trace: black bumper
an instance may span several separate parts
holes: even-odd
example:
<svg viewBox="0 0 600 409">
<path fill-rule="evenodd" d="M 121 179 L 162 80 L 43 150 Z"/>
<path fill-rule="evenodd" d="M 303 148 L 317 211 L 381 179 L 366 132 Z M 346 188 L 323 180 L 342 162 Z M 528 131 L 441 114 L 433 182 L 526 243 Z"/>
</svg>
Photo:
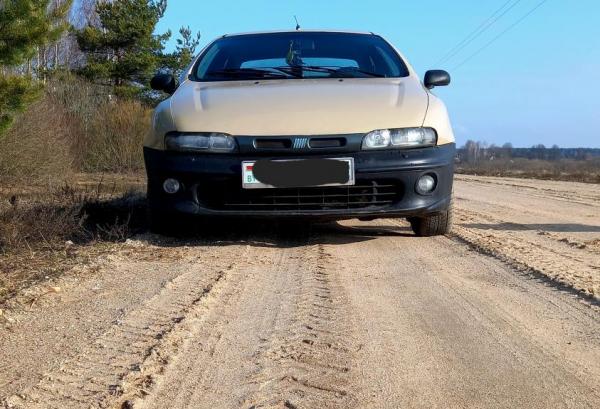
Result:
<svg viewBox="0 0 600 409">
<path fill-rule="evenodd" d="M 419 216 L 441 212 L 448 208 L 452 190 L 455 149 L 454 143 L 435 147 L 408 150 L 366 151 L 338 154 L 285 156 L 289 158 L 321 158 L 354 157 L 356 186 L 346 187 L 242 190 L 241 161 L 267 159 L 280 159 L 280 156 L 265 157 L 264 155 L 240 154 L 225 155 L 219 154 L 181 153 L 143 148 L 148 180 L 148 195 L 151 208 L 154 212 L 179 213 L 211 216 L 280 217 L 307 217 L 325 219 L 396 217 Z M 424 195 L 416 193 L 415 186 L 418 178 L 425 174 L 432 174 L 438 183 L 432 194 Z M 174 178 L 182 182 L 182 189 L 177 194 L 166 194 L 161 187 L 166 178 Z"/>
</svg>

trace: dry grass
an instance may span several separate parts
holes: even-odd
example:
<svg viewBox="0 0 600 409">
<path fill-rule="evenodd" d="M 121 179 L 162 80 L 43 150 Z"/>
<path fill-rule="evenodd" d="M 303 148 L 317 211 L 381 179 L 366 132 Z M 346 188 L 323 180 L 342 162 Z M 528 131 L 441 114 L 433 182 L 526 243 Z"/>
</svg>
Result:
<svg viewBox="0 0 600 409">
<path fill-rule="evenodd" d="M 536 160 L 532 160 L 521 158 L 511 159 L 483 160 L 473 164 L 465 163 L 457 164 L 456 169 L 457 173 L 486 176 L 533 178 L 551 180 L 570 181 L 590 183 L 600 183 L 600 158 L 596 158 L 591 160 L 560 160 L 556 161 Z"/>
<path fill-rule="evenodd" d="M 58 188 L 50 188 L 50 192 L 35 191 L 17 193 L 13 190 L 4 190 L 0 196 L 0 302 L 13 295 L 20 289 L 40 281 L 60 274 L 73 265 L 80 262 L 91 252 L 97 252 L 103 247 L 99 244 L 125 240 L 132 235 L 145 229 L 146 223 L 146 211 L 145 196 L 138 190 L 118 188 L 114 185 L 100 183 L 94 187 L 87 186 L 83 188 L 73 185 L 64 185 Z"/>
</svg>

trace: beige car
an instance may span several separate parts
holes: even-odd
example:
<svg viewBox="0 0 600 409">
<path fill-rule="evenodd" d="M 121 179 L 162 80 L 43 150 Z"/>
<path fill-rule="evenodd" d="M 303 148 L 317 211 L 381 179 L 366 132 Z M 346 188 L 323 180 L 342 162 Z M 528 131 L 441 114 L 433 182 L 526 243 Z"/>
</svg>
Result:
<svg viewBox="0 0 600 409">
<path fill-rule="evenodd" d="M 430 90 L 436 86 L 448 85 L 451 77 L 444 71 L 427 71 L 423 83 L 403 56 L 380 36 L 370 33 L 327 31 L 284 31 L 225 35 L 209 44 L 179 80 L 168 74 L 160 74 L 153 78 L 151 86 L 171 95 L 155 109 L 152 132 L 145 143 L 144 151 L 148 180 L 148 195 L 154 228 L 161 231 L 174 226 L 182 216 L 275 217 L 284 218 L 335 219 L 358 218 L 362 220 L 396 217 L 408 218 L 416 234 L 423 236 L 443 234 L 450 229 L 453 174 L 454 137 L 445 106 Z"/>
</svg>

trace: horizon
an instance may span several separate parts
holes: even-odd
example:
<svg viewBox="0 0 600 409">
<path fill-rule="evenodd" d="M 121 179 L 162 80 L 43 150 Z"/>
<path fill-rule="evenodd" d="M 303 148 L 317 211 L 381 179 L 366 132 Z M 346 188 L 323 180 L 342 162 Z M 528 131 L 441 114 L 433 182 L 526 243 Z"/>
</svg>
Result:
<svg viewBox="0 0 600 409">
<path fill-rule="evenodd" d="M 381 35 L 399 49 L 421 77 L 427 69 L 448 69 L 453 81 L 449 87 L 433 90 L 446 102 L 459 147 L 469 139 L 498 144 L 511 143 L 516 147 L 529 147 L 539 144 L 569 148 L 585 147 L 600 148 L 598 103 L 586 103 L 594 93 L 600 93 L 600 84 L 588 82 L 600 68 L 600 44 L 587 40 L 600 37 L 600 27 L 593 16 L 600 14 L 600 2 L 585 0 L 573 4 L 547 0 L 496 0 L 476 4 L 466 1 L 448 2 L 437 0 L 424 4 L 399 5 L 391 0 L 376 0 L 347 8 L 345 2 L 334 0 L 327 3 L 291 0 L 283 4 L 257 0 L 251 2 L 231 1 L 226 9 L 215 3 L 205 4 L 198 8 L 189 0 L 169 2 L 164 18 L 157 25 L 157 34 L 169 29 L 174 33 L 167 46 L 168 51 L 174 49 L 179 28 L 186 25 L 202 35 L 198 51 L 214 39 L 224 34 L 261 30 L 294 29 L 296 15 L 303 29 L 344 29 L 373 32 Z M 451 51 L 466 40 L 468 45 L 442 64 L 435 64 Z M 470 42 L 468 35 L 486 24 L 488 28 Z M 403 15 L 402 24 L 398 24 L 398 15 Z M 190 8 L 198 9 L 198 13 L 190 13 Z M 511 68 L 506 70 L 507 60 Z"/>
<path fill-rule="evenodd" d="M 557 145 L 559 150 L 589 150 L 600 151 L 599 147 L 580 146 L 576 146 L 570 147 Z M 483 144 L 482 147 L 485 148 L 503 148 L 504 143 L 497 144 L 495 143 L 488 143 L 484 141 L 474 140 L 470 140 L 476 143 Z M 530 146 L 514 146 L 514 145 L 509 148 L 512 149 L 538 149 L 538 146 L 534 145 Z M 457 141 L 456 148 L 459 149 L 464 149 L 466 144 L 469 141 L 464 141 L 466 142 L 459 144 Z M 544 145 L 543 149 L 547 149 L 549 150 L 554 149 L 554 145 L 548 146 Z"/>
</svg>

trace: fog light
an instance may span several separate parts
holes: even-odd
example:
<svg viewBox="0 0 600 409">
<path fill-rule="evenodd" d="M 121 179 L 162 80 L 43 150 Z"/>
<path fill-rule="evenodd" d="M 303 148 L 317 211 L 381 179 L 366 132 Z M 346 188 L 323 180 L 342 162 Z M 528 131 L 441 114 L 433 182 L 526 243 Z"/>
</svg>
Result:
<svg viewBox="0 0 600 409">
<path fill-rule="evenodd" d="M 164 191 L 169 194 L 173 194 L 177 193 L 180 189 L 180 185 L 179 181 L 175 179 L 169 178 L 164 181 L 163 186 Z"/>
<path fill-rule="evenodd" d="M 431 175 L 424 175 L 419 178 L 417 182 L 416 189 L 419 194 L 430 194 L 436 187 L 436 182 L 435 178 Z"/>
</svg>

